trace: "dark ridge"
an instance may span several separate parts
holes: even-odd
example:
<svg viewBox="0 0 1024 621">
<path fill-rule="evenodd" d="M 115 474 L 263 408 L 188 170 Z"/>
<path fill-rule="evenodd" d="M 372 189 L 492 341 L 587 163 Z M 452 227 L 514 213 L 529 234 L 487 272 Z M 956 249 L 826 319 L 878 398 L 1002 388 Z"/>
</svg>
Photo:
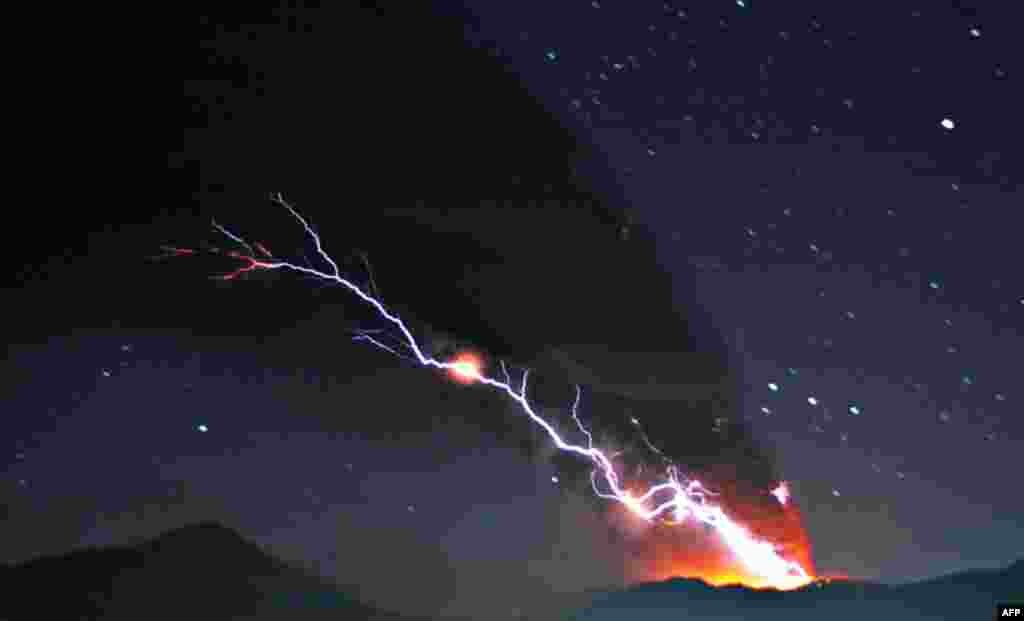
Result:
<svg viewBox="0 0 1024 621">
<path fill-rule="evenodd" d="M 6 596 L 0 601 L 0 618 L 13 621 L 24 619 L 262 619 L 416 621 L 410 617 L 382 611 L 358 601 L 321 577 L 272 556 L 223 525 L 205 522 L 179 528 L 137 545 L 84 549 L 0 568 Z M 819 582 L 794 591 L 737 587 L 714 588 L 699 580 L 677 579 L 637 585 L 625 590 L 592 594 L 591 603 L 568 618 L 595 621 L 663 619 L 662 612 L 670 609 L 675 618 L 698 619 L 748 618 L 805 620 L 827 618 L 842 621 L 864 618 L 962 620 L 988 616 L 995 601 L 1019 601 L 1024 580 L 1024 562 L 1018 561 L 1003 569 L 968 571 L 910 584 L 893 586 L 867 582 L 841 581 Z"/>
<path fill-rule="evenodd" d="M 671 610 L 674 618 L 699 619 L 764 619 L 768 621 L 808 621 L 825 618 L 840 621 L 853 621 L 867 618 L 959 621 L 990 617 L 996 601 L 1019 601 L 1024 580 L 1024 562 L 1017 561 L 1004 569 L 972 570 L 905 585 L 889 585 L 867 582 L 837 580 L 817 582 L 795 591 L 738 587 L 714 588 L 699 580 L 677 579 L 639 585 L 622 591 L 606 593 L 570 618 L 576 621 L 610 621 L 628 618 L 632 621 L 649 621 L 664 619 L 662 611 Z"/>
<path fill-rule="evenodd" d="M 185 526 L 136 545 L 81 549 L 63 555 L 36 559 L 1 569 L 5 594 L 0 603 L 0 618 L 12 621 L 23 619 L 297 619 L 366 619 L 399 621 L 408 618 L 365 605 L 324 579 L 270 555 L 229 528 L 211 521 Z"/>
</svg>

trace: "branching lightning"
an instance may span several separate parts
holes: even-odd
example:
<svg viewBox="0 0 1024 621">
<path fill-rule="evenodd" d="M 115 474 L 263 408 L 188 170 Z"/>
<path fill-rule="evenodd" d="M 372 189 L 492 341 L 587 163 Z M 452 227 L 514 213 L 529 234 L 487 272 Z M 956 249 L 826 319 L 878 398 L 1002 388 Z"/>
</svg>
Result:
<svg viewBox="0 0 1024 621">
<path fill-rule="evenodd" d="M 390 312 L 378 297 L 378 290 L 370 272 L 370 293 L 343 276 L 337 263 L 324 249 L 320 236 L 294 207 L 278 194 L 271 199 L 287 210 L 301 226 L 315 247 L 316 255 L 330 268 L 325 270 L 277 259 L 260 244 L 250 244 L 214 221 L 213 228 L 246 251 L 227 251 L 222 253 L 241 262 L 241 267 L 219 277 L 227 281 L 256 270 L 291 270 L 331 284 L 340 285 L 377 311 L 378 315 L 392 325 L 398 334 L 378 330 L 358 332 L 355 338 L 425 367 L 431 367 L 505 393 L 535 424 L 543 429 L 557 448 L 589 461 L 594 467 L 591 477 L 592 489 L 601 498 L 620 503 L 632 514 L 646 521 L 679 524 L 691 519 L 711 527 L 737 559 L 751 572 L 780 588 L 790 588 L 804 585 L 813 579 L 800 563 L 784 558 L 774 544 L 759 539 L 731 518 L 711 499 L 716 495 L 697 481 L 682 477 L 676 467 L 640 431 L 647 446 L 666 461 L 663 481 L 638 494 L 626 489 L 613 462 L 614 457 L 594 445 L 594 438 L 577 415 L 582 393 L 577 385 L 570 416 L 587 441 L 585 445 L 573 444 L 563 437 L 552 424 L 536 413 L 527 396 L 529 370 L 524 370 L 516 383 L 504 362 L 500 363 L 503 379 L 489 377 L 482 372 L 481 365 L 463 359 L 439 360 L 427 355 L 402 318 Z M 196 254 L 194 250 L 168 246 L 163 249 L 171 256 Z M 789 492 L 781 487 L 772 492 L 784 506 Z M 397 345 L 388 344 L 382 336 L 395 338 Z M 639 429 L 639 421 L 632 419 L 632 424 Z"/>
</svg>

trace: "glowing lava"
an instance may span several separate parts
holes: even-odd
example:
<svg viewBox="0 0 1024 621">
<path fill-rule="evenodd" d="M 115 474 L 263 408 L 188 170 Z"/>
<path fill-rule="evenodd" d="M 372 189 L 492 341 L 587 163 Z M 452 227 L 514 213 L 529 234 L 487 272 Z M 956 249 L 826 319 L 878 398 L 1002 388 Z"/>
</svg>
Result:
<svg viewBox="0 0 1024 621">
<path fill-rule="evenodd" d="M 788 486 L 781 484 L 770 491 L 763 490 L 759 493 L 741 482 L 725 478 L 721 472 L 706 476 L 719 493 L 715 500 L 754 539 L 771 542 L 780 555 L 799 564 L 805 572 L 771 573 L 758 571 L 756 566 L 745 562 L 735 554 L 735 546 L 722 538 L 706 537 L 700 530 L 660 527 L 647 534 L 638 550 L 634 550 L 635 567 L 632 567 L 635 579 L 646 581 L 679 578 L 699 579 L 713 586 L 741 585 L 749 588 L 788 590 L 804 587 L 816 580 L 811 545 L 802 521 L 802 515 L 789 493 Z M 785 491 L 785 503 L 780 500 L 780 489 Z"/>
</svg>

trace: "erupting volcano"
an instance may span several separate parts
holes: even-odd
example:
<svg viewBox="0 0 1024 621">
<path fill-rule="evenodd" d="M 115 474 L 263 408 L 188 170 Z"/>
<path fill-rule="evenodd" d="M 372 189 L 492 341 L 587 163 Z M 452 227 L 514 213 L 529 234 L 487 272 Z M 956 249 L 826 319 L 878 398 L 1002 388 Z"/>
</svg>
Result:
<svg viewBox="0 0 1024 621">
<path fill-rule="evenodd" d="M 278 259 L 269 260 L 235 250 L 228 255 L 244 264 L 222 278 L 228 279 L 257 270 L 288 270 L 340 285 L 376 311 L 379 319 L 391 326 L 392 330 L 355 331 L 354 340 L 367 342 L 421 366 L 441 370 L 459 383 L 476 384 L 503 393 L 515 403 L 521 414 L 543 430 L 557 449 L 590 465 L 592 489 L 599 498 L 617 503 L 652 526 L 690 524 L 708 529 L 719 549 L 686 546 L 686 554 L 677 554 L 675 549 L 664 550 L 658 543 L 644 544 L 656 552 L 645 565 L 647 574 L 698 576 L 713 584 L 737 582 L 748 585 L 794 588 L 813 581 L 810 560 L 810 547 L 784 486 L 776 482 L 770 487 L 760 487 L 740 464 L 719 458 L 699 468 L 682 460 L 686 456 L 695 457 L 691 451 L 666 450 L 670 444 L 679 449 L 678 442 L 669 442 L 659 449 L 648 437 L 648 430 L 636 417 L 629 417 L 629 435 L 643 440 L 648 459 L 657 461 L 651 481 L 634 480 L 623 470 L 622 451 L 614 453 L 596 444 L 590 429 L 578 418 L 582 391 L 578 384 L 569 412 L 577 429 L 562 430 L 538 411 L 528 393 L 530 369 L 513 369 L 500 360 L 501 375 L 485 375 L 482 356 L 466 350 L 447 361 L 430 356 L 401 316 L 391 313 L 380 299 L 342 274 L 336 262 L 325 252 L 319 235 L 291 205 L 279 195 L 273 199 L 290 213 L 314 243 L 320 259 L 331 268 L 328 272 Z M 741 448 L 742 434 L 728 434 L 727 418 L 715 417 L 715 434 L 725 430 L 721 447 Z M 246 250 L 252 248 L 245 240 L 214 223 L 215 228 Z M 400 351 L 381 340 L 384 334 L 398 344 Z M 644 472 L 643 462 L 634 464 L 638 474 Z M 679 438 L 679 432 L 656 435 Z M 175 248 L 172 255 L 192 254 Z M 747 455 L 750 464 L 760 463 Z"/>
<path fill-rule="evenodd" d="M 785 572 L 767 572 L 742 554 L 711 526 L 692 519 L 657 521 L 646 525 L 641 537 L 636 538 L 631 548 L 632 558 L 629 567 L 630 578 L 638 582 L 662 581 L 674 578 L 698 579 L 712 586 L 740 585 L 745 587 L 785 590 L 800 588 L 818 579 L 813 562 L 812 547 L 797 506 L 788 496 L 784 505 L 775 490 L 753 490 L 750 486 L 718 479 L 712 488 L 717 490 L 713 500 L 737 527 L 745 531 L 750 540 L 771 546 L 779 557 L 799 566 L 800 570 Z M 636 525 L 636 517 L 627 510 L 622 512 L 623 523 Z"/>
</svg>

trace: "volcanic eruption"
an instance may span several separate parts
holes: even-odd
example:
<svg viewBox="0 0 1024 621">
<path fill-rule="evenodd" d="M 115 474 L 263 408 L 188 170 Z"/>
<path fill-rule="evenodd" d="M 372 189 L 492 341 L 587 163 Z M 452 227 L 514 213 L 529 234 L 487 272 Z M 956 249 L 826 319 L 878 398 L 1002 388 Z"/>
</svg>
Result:
<svg viewBox="0 0 1024 621">
<path fill-rule="evenodd" d="M 509 433 L 508 410 L 491 407 L 472 420 L 474 425 L 502 431 L 501 440 L 519 448 L 529 436 L 558 447 L 559 478 L 569 480 L 574 472 L 587 484 L 596 470 L 597 507 L 641 520 L 650 536 L 637 540 L 630 564 L 637 579 L 688 574 L 718 583 L 736 578 L 751 585 L 766 576 L 755 560 L 768 560 L 770 581 L 775 587 L 810 578 L 810 550 L 793 501 L 781 506 L 771 492 L 782 478 L 751 432 L 737 421 L 735 368 L 717 348 L 720 335 L 703 321 L 689 272 L 665 269 L 652 231 L 646 229 L 621 195 L 611 166 L 597 146 L 569 130 L 524 88 L 519 78 L 486 52 L 465 46 L 463 19 L 440 18 L 423 9 L 422 19 L 411 19 L 405 4 L 395 8 L 383 32 L 423 43 L 422 66 L 414 71 L 405 59 L 393 71 L 409 78 L 388 97 L 376 92 L 358 106 L 318 94 L 305 99 L 333 118 L 334 106 L 354 110 L 348 118 L 383 114 L 401 123 L 403 94 L 417 89 L 454 95 L 424 99 L 421 120 L 389 125 L 387 134 L 345 126 L 344 139 L 363 146 L 360 175 L 350 175 L 340 196 L 336 173 L 315 160 L 286 171 L 272 169 L 280 182 L 328 204 L 344 204 L 334 225 L 322 220 L 332 255 L 328 256 L 314 227 L 276 198 L 278 222 L 304 237 L 304 253 L 288 253 L 273 239 L 273 254 L 241 245 L 233 256 L 246 278 L 253 272 L 285 270 L 319 285 L 338 285 L 339 297 L 352 300 L 350 321 L 373 329 L 359 334 L 361 342 L 382 345 L 413 363 L 443 371 L 470 390 L 487 390 L 511 399 L 522 432 Z M 482 354 L 475 362 L 460 351 L 437 354 L 441 344 L 422 339 L 424 324 L 458 336 Z M 309 135 L 322 135 L 321 128 L 309 126 L 275 142 L 281 153 L 304 153 Z M 567 344 L 569 353 L 591 372 L 575 378 L 572 369 L 544 357 L 553 344 Z M 587 391 L 578 422 L 565 413 L 574 385 Z M 536 415 L 532 405 L 562 409 L 557 419 Z M 600 343 L 605 352 L 579 352 L 574 343 Z M 300 46 L 284 46 L 280 52 L 304 61 Z M 503 123 L 494 123 L 492 104 L 508 112 Z M 386 412 L 367 424 L 386 426 Z M 781 569 L 798 563 L 796 579 Z M 651 515 L 663 502 L 672 504 L 671 510 Z M 398 317 L 408 320 L 410 331 L 399 330 Z M 374 200 L 350 201 L 352 195 L 374 196 Z M 521 390 L 528 367 L 532 384 Z M 557 387 L 548 396 L 540 382 Z M 459 68 L 438 75 L 437 66 Z M 697 481 L 707 493 L 690 488 Z"/>
<path fill-rule="evenodd" d="M 787 576 L 768 576 L 758 573 L 757 568 L 745 565 L 710 529 L 697 524 L 658 523 L 652 526 L 634 548 L 629 569 L 636 581 L 659 581 L 671 578 L 697 578 L 712 586 L 739 585 L 755 588 L 793 589 L 806 585 L 816 578 L 810 541 L 802 523 L 801 514 L 795 504 L 780 505 L 770 495 L 738 485 L 724 486 L 721 479 L 717 479 L 719 494 L 715 499 L 731 518 L 758 540 L 772 545 L 783 558 L 799 564 L 807 574 L 792 573 Z"/>
<path fill-rule="evenodd" d="M 705 364 L 681 385 L 677 377 L 688 374 L 691 357 L 676 354 L 632 353 L 601 348 L 573 346 L 547 355 L 570 381 L 584 381 L 593 387 L 587 414 L 598 432 L 598 443 L 612 448 L 615 465 L 632 497 L 638 498 L 661 482 L 669 471 L 691 485 L 700 485 L 702 502 L 721 510 L 721 520 L 730 522 L 738 531 L 718 526 L 716 514 L 701 516 L 663 512 L 647 521 L 628 505 L 611 505 L 610 520 L 624 534 L 629 553 L 626 572 L 631 580 L 640 582 L 693 577 L 714 586 L 736 584 L 757 588 L 795 589 L 816 579 L 812 548 L 798 505 L 787 482 L 783 481 L 768 448 L 758 441 L 749 425 L 736 415 L 734 371 L 724 366 L 708 369 L 709 355 L 699 358 Z M 767 569 L 777 562 L 775 555 L 799 568 L 794 571 Z M 579 466 L 565 463 L 560 466 L 580 476 Z M 774 551 L 752 550 L 756 542 Z M 640 382 L 637 373 L 647 374 L 649 381 Z"/>
</svg>

